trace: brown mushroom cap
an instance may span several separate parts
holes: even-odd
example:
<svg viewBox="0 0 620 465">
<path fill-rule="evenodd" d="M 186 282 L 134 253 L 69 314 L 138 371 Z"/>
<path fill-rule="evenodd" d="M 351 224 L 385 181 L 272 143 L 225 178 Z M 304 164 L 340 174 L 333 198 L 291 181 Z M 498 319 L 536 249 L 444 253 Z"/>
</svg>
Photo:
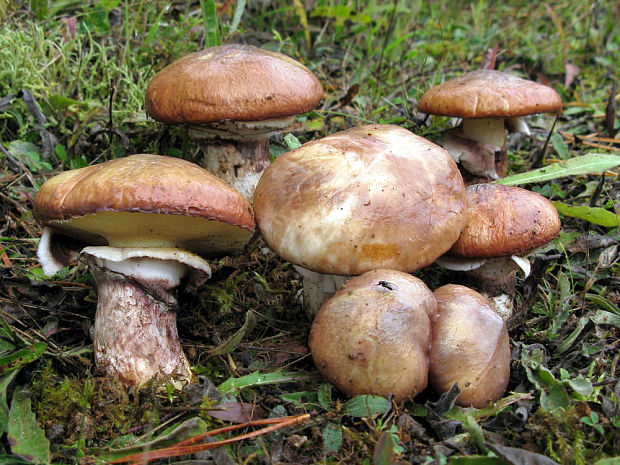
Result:
<svg viewBox="0 0 620 465">
<path fill-rule="evenodd" d="M 384 269 L 371 271 L 346 282 L 343 288 L 323 305 L 313 322 L 310 335 L 309 344 L 315 364 L 326 379 L 347 395 L 370 394 L 385 396 L 394 395 L 395 400 L 401 401 L 414 396 L 426 387 L 428 376 L 428 355 L 431 331 L 431 320 L 436 316 L 437 306 L 433 294 L 421 280 L 402 272 Z"/>
<path fill-rule="evenodd" d="M 488 183 L 467 186 L 468 215 L 469 219 L 462 233 L 449 251 L 449 255 L 466 258 L 488 258 L 527 253 L 545 244 L 557 236 L 561 226 L 559 215 L 551 202 L 539 194 L 519 187 Z"/>
<path fill-rule="evenodd" d="M 501 317 L 494 312 L 486 299 L 478 293 L 466 287 L 457 285 L 445 285 L 434 291 L 438 306 L 438 317 L 433 326 L 432 337 L 432 344 L 429 357 L 431 383 L 438 392 L 447 392 L 456 381 L 461 391 L 456 403 L 463 406 L 483 407 L 499 399 L 505 392 L 510 376 L 510 349 L 508 333 L 504 322 Z"/>
<path fill-rule="evenodd" d="M 232 44 L 214 47 L 185 56 L 158 72 L 149 83 L 146 93 L 146 112 L 155 119 L 167 123 L 179 123 L 202 124 L 227 120 L 240 121 L 256 121 L 283 117 L 307 112 L 316 107 L 323 95 L 323 89 L 317 77 L 302 64 L 283 54 L 245 45 Z"/>
<path fill-rule="evenodd" d="M 495 70 L 477 70 L 445 82 L 428 90 L 419 100 L 417 108 L 424 113 L 465 118 L 508 118 L 546 112 L 559 112 L 563 109 L 560 95 L 551 87 Z"/>
<path fill-rule="evenodd" d="M 135 155 L 59 174 L 43 183 L 34 200 L 34 217 L 44 226 L 94 245 L 135 246 L 157 246 L 180 247 L 197 253 L 212 254 L 234 252 L 242 249 L 254 229 L 253 213 L 250 204 L 234 190 L 199 166 L 180 159 L 154 155 Z"/>
<path fill-rule="evenodd" d="M 350 129 L 305 144 L 301 147 L 278 157 L 262 176 L 254 195 L 254 208 L 258 226 L 269 247 L 286 260 L 320 273 L 342 275 L 357 275 L 373 269 L 384 268 L 413 271 L 429 264 L 450 248 L 466 223 L 466 201 L 463 181 L 454 161 L 444 149 L 400 127 L 391 125 L 369 125 Z"/>
</svg>

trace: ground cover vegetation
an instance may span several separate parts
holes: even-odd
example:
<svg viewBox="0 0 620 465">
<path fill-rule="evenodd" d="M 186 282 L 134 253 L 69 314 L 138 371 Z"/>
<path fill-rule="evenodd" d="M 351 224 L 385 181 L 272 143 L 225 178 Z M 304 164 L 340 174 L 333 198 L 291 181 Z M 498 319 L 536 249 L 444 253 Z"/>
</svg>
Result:
<svg viewBox="0 0 620 465">
<path fill-rule="evenodd" d="M 145 463 L 145 452 L 167 448 L 156 463 L 495 464 L 617 464 L 620 453 L 619 305 L 618 216 L 619 99 L 620 5 L 613 1 L 489 2 L 356 1 L 171 1 L 105 0 L 91 2 L 32 0 L 28 2 L 0 2 L 0 463 Z M 512 316 L 507 320 L 511 350 L 511 379 L 503 399 L 484 409 L 456 407 L 453 392 L 440 397 L 429 389 L 403 405 L 378 396 L 345 397 L 317 373 L 307 349 L 310 320 L 300 306 L 301 279 L 291 266 L 271 253 L 257 235 L 241 256 L 212 260 L 213 277 L 202 286 L 179 294 L 178 330 L 184 350 L 200 382 L 183 391 L 151 384 L 137 391 L 101 377 L 94 369 L 91 333 L 97 290 L 84 262 L 65 268 L 52 278 L 44 277 L 35 253 L 41 230 L 33 219 L 31 201 L 42 182 L 59 172 L 137 153 L 165 154 L 201 163 L 201 154 L 182 127 L 166 127 L 145 117 L 144 92 L 150 77 L 180 56 L 218 43 L 243 42 L 284 53 L 304 63 L 319 77 L 326 94 L 317 110 L 296 119 L 292 136 L 272 138 L 271 153 L 275 158 L 297 144 L 365 123 L 395 123 L 433 141 L 454 123 L 449 117 L 429 117 L 416 110 L 417 99 L 432 86 L 468 71 L 489 66 L 553 86 L 561 95 L 565 111 L 556 119 L 545 114 L 529 117 L 532 137 L 510 136 L 508 144 L 508 181 L 549 197 L 561 214 L 562 228 L 558 238 L 535 255 L 531 276 L 519 279 Z M 433 265 L 414 273 L 432 289 L 462 281 L 462 274 Z M 203 451 L 210 430 L 218 440 L 245 433 L 256 437 Z M 229 424 L 244 426 L 240 431 L 215 430 Z"/>
</svg>

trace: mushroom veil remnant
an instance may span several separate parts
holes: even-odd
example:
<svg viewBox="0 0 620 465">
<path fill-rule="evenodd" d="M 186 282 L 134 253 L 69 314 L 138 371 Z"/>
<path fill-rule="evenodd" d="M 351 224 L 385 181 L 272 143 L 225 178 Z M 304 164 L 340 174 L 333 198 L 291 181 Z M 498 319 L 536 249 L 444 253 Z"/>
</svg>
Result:
<svg viewBox="0 0 620 465">
<path fill-rule="evenodd" d="M 538 113 L 558 113 L 563 109 L 560 95 L 551 87 L 518 77 L 499 71 L 486 69 L 471 72 L 445 82 L 428 90 L 420 99 L 417 106 L 418 110 L 424 113 L 462 118 L 462 126 L 449 131 L 445 134 L 443 146 L 469 173 L 496 179 L 506 176 L 506 126 L 529 135 L 529 129 L 522 117 Z"/>
<path fill-rule="evenodd" d="M 254 229 L 252 208 L 239 193 L 200 167 L 184 160 L 156 155 L 134 155 L 63 173 L 50 179 L 42 185 L 34 200 L 34 216 L 44 229 L 37 254 L 45 273 L 51 276 L 81 253 L 86 257 L 98 287 L 98 301 L 94 327 L 94 350 L 97 369 L 121 380 L 130 386 L 138 386 L 156 377 L 169 377 L 178 384 L 190 381 L 192 374 L 179 342 L 176 326 L 177 301 L 172 293 L 185 277 L 199 281 L 210 276 L 210 266 L 200 255 L 222 255 L 241 251 Z"/>
<path fill-rule="evenodd" d="M 152 118 L 167 124 L 183 124 L 188 126 L 191 137 L 199 142 L 205 156 L 205 168 L 234 187 L 247 199 L 251 199 L 257 182 L 270 162 L 268 140 L 270 135 L 293 124 L 295 115 L 305 113 L 315 108 L 323 96 L 323 89 L 317 77 L 307 68 L 295 60 L 283 54 L 240 44 L 230 44 L 209 48 L 183 57 L 158 72 L 150 82 L 146 91 L 146 111 Z"/>
<path fill-rule="evenodd" d="M 452 246 L 466 223 L 466 200 L 464 183 L 455 163 L 445 150 L 403 128 L 392 125 L 367 125 L 342 131 L 308 143 L 277 158 L 260 179 L 254 198 L 254 208 L 258 227 L 266 243 L 276 254 L 302 268 L 301 274 L 352 276 L 382 267 L 410 272 L 428 265 Z M 309 313 L 314 314 L 326 296 L 313 297 L 306 294 L 307 283 L 304 279 L 304 303 Z M 337 284 L 329 277 L 329 293 L 333 293 Z M 311 300 L 313 308 L 306 306 Z"/>
</svg>

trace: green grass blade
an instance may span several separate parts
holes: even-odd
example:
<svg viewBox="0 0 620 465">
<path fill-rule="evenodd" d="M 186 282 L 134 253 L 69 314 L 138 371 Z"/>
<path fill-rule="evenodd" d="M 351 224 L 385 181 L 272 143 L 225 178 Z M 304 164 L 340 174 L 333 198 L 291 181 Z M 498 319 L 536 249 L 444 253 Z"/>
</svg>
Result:
<svg viewBox="0 0 620 465">
<path fill-rule="evenodd" d="M 200 3 L 202 12 L 205 31 L 205 48 L 216 46 L 221 44 L 219 24 L 215 3 L 213 0 L 201 0 Z"/>
<path fill-rule="evenodd" d="M 539 169 L 511 176 L 495 181 L 496 183 L 506 185 L 519 185 L 550 180 L 562 177 L 603 172 L 620 165 L 620 155 L 597 153 L 590 153 L 585 155 L 549 165 Z"/>
</svg>

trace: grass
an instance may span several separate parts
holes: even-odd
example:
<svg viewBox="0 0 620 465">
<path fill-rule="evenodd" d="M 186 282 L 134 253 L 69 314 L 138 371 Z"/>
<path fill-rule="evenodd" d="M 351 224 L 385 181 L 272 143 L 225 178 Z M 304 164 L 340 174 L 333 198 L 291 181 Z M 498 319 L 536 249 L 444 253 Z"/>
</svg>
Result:
<svg viewBox="0 0 620 465">
<path fill-rule="evenodd" d="M 21 98 L 0 101 L 0 209 L 4 218 L 0 229 L 0 463 L 91 463 L 120 456 L 118 449 L 146 443 L 157 449 L 223 425 L 213 408 L 215 387 L 236 386 L 229 401 L 258 408 L 265 417 L 314 413 L 310 421 L 211 453 L 221 463 L 419 463 L 527 463 L 529 450 L 563 464 L 617 463 L 620 452 L 620 418 L 618 366 L 618 170 L 577 175 L 526 185 L 556 202 L 562 214 L 563 229 L 558 239 L 537 257 L 534 277 L 519 282 L 515 317 L 509 321 L 513 362 L 508 394 L 496 406 L 479 410 L 448 407 L 435 419 L 436 395 L 427 391 L 402 407 L 375 398 L 347 399 L 317 376 L 306 346 L 309 322 L 302 319 L 297 298 L 301 284 L 292 267 L 258 245 L 242 257 L 213 261 L 214 277 L 204 288 L 180 296 L 179 332 L 195 371 L 206 378 L 194 393 L 149 388 L 133 393 L 93 373 L 90 329 L 96 298 L 93 279 L 82 262 L 50 280 L 42 277 L 35 252 L 40 231 L 30 212 L 30 199 L 40 184 L 56 172 L 134 153 L 164 153 L 199 161 L 199 154 L 179 128 L 166 128 L 144 116 L 144 88 L 154 73 L 178 57 L 217 42 L 246 42 L 286 53 L 307 65 L 321 79 L 326 97 L 318 109 L 297 121 L 295 136 L 302 142 L 366 122 L 399 124 L 434 141 L 453 121 L 444 117 L 425 118 L 416 111 L 416 101 L 430 86 L 482 66 L 492 48 L 496 50 L 496 68 L 550 84 L 561 94 L 566 109 L 557 122 L 543 164 L 593 153 L 618 153 L 620 121 L 608 103 L 619 100 L 617 58 L 620 53 L 620 6 L 614 1 L 493 2 L 351 1 L 192 2 L 109 0 L 86 4 L 70 1 L 0 2 L 0 98 L 28 90 L 46 121 L 43 128 Z M 546 114 L 532 118 L 533 138 L 510 139 L 510 171 L 515 174 L 534 169 L 531 154 L 543 147 L 552 121 Z M 433 288 L 459 276 L 431 267 L 416 273 Z M 29 430 L 47 434 L 48 452 L 28 448 Z M 46 159 L 42 128 L 54 136 L 53 156 Z M 489 444 L 517 448 L 517 459 L 507 459 L 507 450 L 489 450 Z M 285 143 L 274 139 L 274 155 L 287 149 Z M 31 395 L 31 407 L 20 393 L 25 387 Z M 456 421 L 461 425 L 449 434 L 444 430 Z"/>
</svg>

